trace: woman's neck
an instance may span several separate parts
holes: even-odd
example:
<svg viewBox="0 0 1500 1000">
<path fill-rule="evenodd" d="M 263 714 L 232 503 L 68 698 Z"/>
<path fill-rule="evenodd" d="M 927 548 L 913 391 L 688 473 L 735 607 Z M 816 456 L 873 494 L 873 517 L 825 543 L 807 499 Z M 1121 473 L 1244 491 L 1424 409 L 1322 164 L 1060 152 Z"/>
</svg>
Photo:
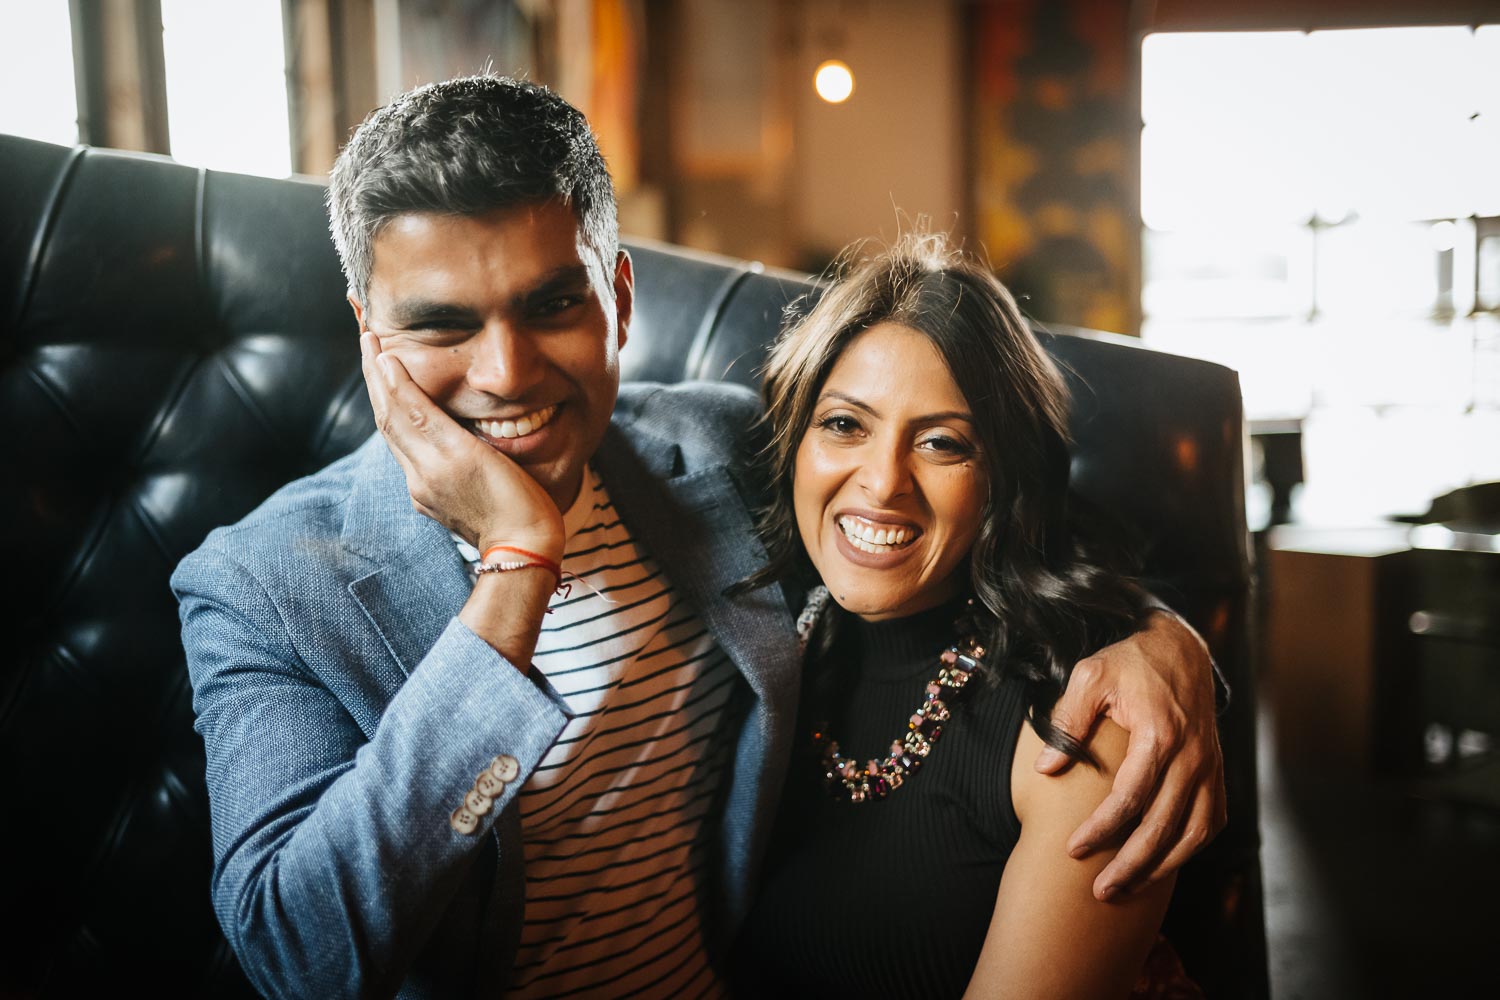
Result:
<svg viewBox="0 0 1500 1000">
<path fill-rule="evenodd" d="M 935 673 L 939 655 L 956 637 L 956 624 L 963 614 L 965 600 L 960 596 L 933 608 L 904 617 L 870 621 L 851 615 L 844 624 L 845 636 L 850 642 L 850 651 L 866 676 L 875 680 L 897 680 L 916 674 Z"/>
</svg>

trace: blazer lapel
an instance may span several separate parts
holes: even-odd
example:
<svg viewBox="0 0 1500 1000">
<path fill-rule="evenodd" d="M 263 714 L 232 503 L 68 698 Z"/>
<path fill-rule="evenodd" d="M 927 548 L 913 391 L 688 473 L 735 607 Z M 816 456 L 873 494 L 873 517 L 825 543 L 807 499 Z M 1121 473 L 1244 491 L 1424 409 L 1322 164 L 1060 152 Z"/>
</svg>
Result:
<svg viewBox="0 0 1500 1000">
<path fill-rule="evenodd" d="M 778 587 L 770 586 L 728 599 L 723 591 L 766 565 L 767 554 L 755 534 L 753 520 L 727 466 L 716 465 L 680 475 L 680 452 L 676 445 L 636 429 L 632 448 L 613 425 L 594 461 L 613 500 L 634 535 L 659 564 L 675 588 L 687 598 L 766 707 L 774 713 L 794 708 L 800 665 L 793 620 Z"/>
<path fill-rule="evenodd" d="M 397 688 L 425 656 L 469 596 L 471 588 L 466 569 L 446 528 L 412 509 L 404 475 L 382 439 L 376 438 L 367 447 L 357 478 L 344 528 L 344 543 L 377 564 L 374 570 L 350 582 L 348 591 L 363 610 L 401 670 Z"/>
<path fill-rule="evenodd" d="M 635 451 L 613 426 L 595 460 L 616 508 L 671 581 L 697 611 L 757 697 L 730 750 L 734 762 L 724 792 L 719 835 L 723 861 L 722 880 L 714 894 L 719 947 L 727 945 L 748 909 L 784 780 L 799 692 L 800 658 L 792 617 L 778 587 L 765 587 L 728 599 L 723 590 L 766 565 L 767 554 L 754 533 L 752 518 L 728 468 L 720 464 L 681 475 L 678 447 L 635 429 L 631 435 Z"/>
</svg>

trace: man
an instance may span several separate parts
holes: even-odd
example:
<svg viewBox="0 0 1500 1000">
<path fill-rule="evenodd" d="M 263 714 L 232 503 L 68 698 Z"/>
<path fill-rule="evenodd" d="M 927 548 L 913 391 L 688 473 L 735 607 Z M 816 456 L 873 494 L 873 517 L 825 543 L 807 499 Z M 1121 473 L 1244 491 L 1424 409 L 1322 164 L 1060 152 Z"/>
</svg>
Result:
<svg viewBox="0 0 1500 1000">
<path fill-rule="evenodd" d="M 498 78 L 469 78 L 418 89 L 371 115 L 340 156 L 329 186 L 332 226 L 361 330 L 363 369 L 380 432 L 351 456 L 281 491 L 237 525 L 216 531 L 174 574 L 212 802 L 217 916 L 251 980 L 269 995 L 702 994 L 718 989 L 713 961 L 744 912 L 789 752 L 799 667 L 791 610 L 773 587 L 726 599 L 723 590 L 763 565 L 747 503 L 757 490 L 745 463 L 754 396 L 728 386 L 618 387 L 618 357 L 632 318 L 633 265 L 619 248 L 612 185 L 582 115 L 542 87 Z M 1083 664 L 1056 718 L 1081 737 L 1104 706 L 1134 737 L 1116 794 L 1074 839 L 1082 850 L 1134 820 L 1154 787 L 1140 827 L 1097 886 L 1102 892 L 1177 865 L 1223 821 L 1208 671 L 1197 637 L 1164 615 L 1148 632 Z"/>
</svg>

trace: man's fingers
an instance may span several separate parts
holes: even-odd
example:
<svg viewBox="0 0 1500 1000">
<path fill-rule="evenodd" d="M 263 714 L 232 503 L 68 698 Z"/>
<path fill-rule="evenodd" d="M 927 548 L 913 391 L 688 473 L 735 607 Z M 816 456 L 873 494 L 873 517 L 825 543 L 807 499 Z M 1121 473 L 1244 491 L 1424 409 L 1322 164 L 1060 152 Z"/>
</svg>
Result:
<svg viewBox="0 0 1500 1000">
<path fill-rule="evenodd" d="M 438 521 L 428 503 L 430 486 L 424 470 L 444 467 L 446 448 L 441 436 L 445 423 L 457 428 L 414 381 L 398 358 L 382 351 L 376 334 L 366 332 L 361 334 L 361 365 L 377 425 L 405 476 L 415 510 Z"/>
<path fill-rule="evenodd" d="M 376 420 L 378 425 L 384 422 L 388 402 L 385 381 L 376 365 L 376 360 L 380 353 L 378 338 L 372 333 L 364 332 L 360 334 L 361 368 Z"/>
<path fill-rule="evenodd" d="M 1050 719 L 1054 728 L 1066 734 L 1080 744 L 1085 742 L 1097 719 L 1105 710 L 1100 667 L 1096 660 L 1086 659 L 1078 664 L 1073 671 L 1066 689 L 1051 711 Z M 1072 763 L 1066 754 L 1049 746 L 1040 753 L 1034 765 L 1037 771 L 1050 774 L 1059 773 Z"/>
<path fill-rule="evenodd" d="M 1039 772 L 1047 774 L 1054 774 L 1059 772 L 1071 763 L 1070 758 L 1064 753 L 1049 746 L 1040 753 L 1035 762 L 1034 767 Z"/>
<path fill-rule="evenodd" d="M 1210 838 L 1218 835 L 1227 825 L 1227 793 L 1225 785 L 1224 766 L 1222 752 L 1215 733 L 1212 744 L 1213 750 L 1213 772 L 1211 776 L 1210 800 L 1212 804 Z"/>
<path fill-rule="evenodd" d="M 1132 733 L 1125 758 L 1117 772 L 1110 793 L 1069 839 L 1068 849 L 1071 856 L 1080 857 L 1119 835 L 1141 812 L 1156 786 L 1161 774 L 1162 762 L 1165 756 L 1163 743 L 1148 733 Z"/>
<path fill-rule="evenodd" d="M 1095 880 L 1094 891 L 1095 897 L 1105 901 L 1134 885 L 1146 871 L 1150 871 L 1178 840 L 1187 806 L 1185 795 L 1187 789 L 1184 785 L 1165 783 L 1139 824 L 1111 861 Z"/>
<path fill-rule="evenodd" d="M 1201 788 L 1181 830 L 1179 839 L 1155 865 L 1141 871 L 1127 888 L 1138 888 L 1157 881 L 1174 873 L 1207 843 L 1222 824 L 1217 821 L 1216 813 L 1222 808 L 1216 801 L 1217 796 Z"/>
<path fill-rule="evenodd" d="M 447 435 L 465 433 L 427 395 L 416 383 L 398 357 L 380 351 L 374 335 L 366 335 L 362 340 L 362 363 L 378 427 L 396 452 L 404 452 L 407 459 L 419 466 L 429 463 L 440 463 L 450 456 L 452 440 Z"/>
</svg>

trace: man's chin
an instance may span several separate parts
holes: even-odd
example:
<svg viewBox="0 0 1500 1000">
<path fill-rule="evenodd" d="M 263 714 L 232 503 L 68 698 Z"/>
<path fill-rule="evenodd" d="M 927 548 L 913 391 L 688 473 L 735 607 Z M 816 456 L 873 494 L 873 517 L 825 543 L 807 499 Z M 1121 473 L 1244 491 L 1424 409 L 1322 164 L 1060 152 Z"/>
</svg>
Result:
<svg viewBox="0 0 1500 1000">
<path fill-rule="evenodd" d="M 557 470 L 556 474 L 543 477 L 539 475 L 533 476 L 544 489 L 557 507 L 560 513 L 566 514 L 576 500 L 582 486 L 582 467 L 570 470 Z"/>
</svg>

